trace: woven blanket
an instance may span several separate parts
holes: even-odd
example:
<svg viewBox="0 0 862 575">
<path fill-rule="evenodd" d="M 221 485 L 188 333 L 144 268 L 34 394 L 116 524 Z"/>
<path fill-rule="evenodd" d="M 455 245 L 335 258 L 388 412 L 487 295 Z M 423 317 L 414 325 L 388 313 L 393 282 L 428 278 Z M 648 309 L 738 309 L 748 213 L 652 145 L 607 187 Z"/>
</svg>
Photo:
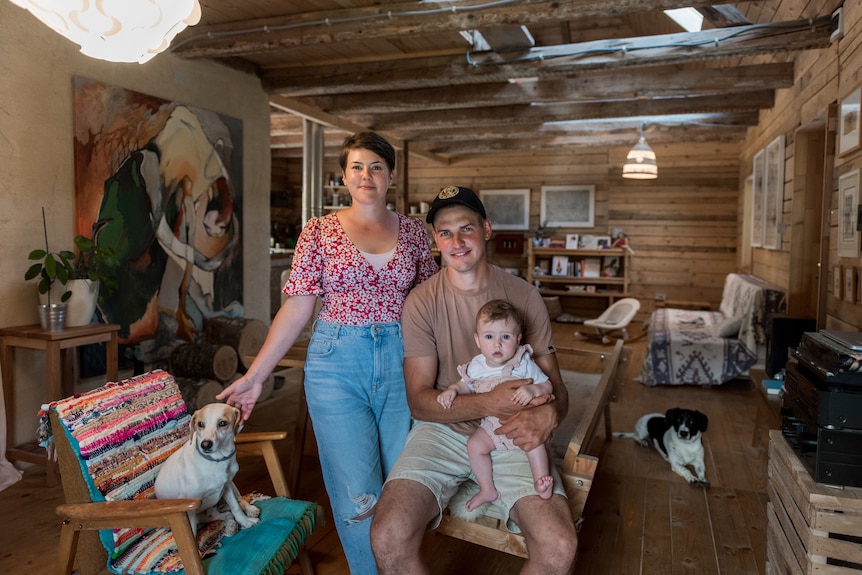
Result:
<svg viewBox="0 0 862 575">
<path fill-rule="evenodd" d="M 725 279 L 719 312 L 664 308 L 655 310 L 651 316 L 648 332 L 648 344 L 640 381 L 646 385 L 680 385 L 684 384 L 707 385 L 721 384 L 743 375 L 765 355 L 766 331 L 766 318 L 772 314 L 784 311 L 786 304 L 784 292 L 754 276 L 731 273 Z M 738 333 L 730 337 L 718 335 L 720 324 L 732 318 L 738 319 Z"/>
<path fill-rule="evenodd" d="M 61 400 L 52 404 L 74 451 L 79 457 L 84 477 L 93 501 L 129 500 L 154 497 L 154 482 L 160 465 L 188 439 L 190 417 L 172 375 L 162 371 L 155 371 L 117 383 L 110 383 L 93 391 Z M 282 498 L 253 502 L 262 508 L 262 517 L 271 519 L 272 525 L 264 526 L 263 522 L 232 537 L 224 537 L 224 522 L 219 520 L 199 527 L 197 537 L 202 558 L 217 552 L 231 557 L 246 552 L 256 556 L 261 568 L 242 573 L 277 572 L 295 558 L 307 535 L 314 527 L 316 505 Z M 101 530 L 100 538 L 109 555 L 108 568 L 112 573 L 185 573 L 169 528 Z M 236 569 L 228 568 L 221 573 L 235 573 Z"/>
</svg>

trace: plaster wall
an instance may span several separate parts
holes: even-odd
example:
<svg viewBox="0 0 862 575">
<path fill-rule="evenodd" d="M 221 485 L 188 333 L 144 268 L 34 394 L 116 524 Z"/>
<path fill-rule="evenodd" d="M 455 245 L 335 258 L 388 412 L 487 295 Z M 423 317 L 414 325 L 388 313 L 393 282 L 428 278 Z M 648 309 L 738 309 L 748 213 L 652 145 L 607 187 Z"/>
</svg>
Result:
<svg viewBox="0 0 862 575">
<path fill-rule="evenodd" d="M 6 1 L 0 1 L 0 270 L 0 327 L 38 323 L 36 283 L 23 281 L 29 251 L 44 245 L 41 210 L 44 205 L 52 250 L 71 249 L 74 231 L 73 123 L 72 76 L 79 75 L 113 85 L 211 110 L 243 120 L 243 246 L 244 252 L 243 295 L 245 316 L 269 322 L 268 273 L 270 164 L 268 99 L 257 77 L 208 61 L 187 61 L 165 52 L 143 65 L 110 63 L 87 58 L 75 45 L 46 27 L 26 11 Z M 44 353 L 35 351 L 17 350 L 16 436 L 31 439 L 36 426 L 36 410 L 44 400 Z"/>
</svg>

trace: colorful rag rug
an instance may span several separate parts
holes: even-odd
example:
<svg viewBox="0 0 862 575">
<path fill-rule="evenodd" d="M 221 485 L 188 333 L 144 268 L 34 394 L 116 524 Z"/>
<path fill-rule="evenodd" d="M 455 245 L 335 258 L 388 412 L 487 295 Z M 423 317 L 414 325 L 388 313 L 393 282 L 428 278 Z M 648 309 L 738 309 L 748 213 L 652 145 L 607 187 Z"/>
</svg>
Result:
<svg viewBox="0 0 862 575">
<path fill-rule="evenodd" d="M 162 462 L 188 439 L 190 418 L 174 378 L 164 371 L 158 370 L 53 403 L 50 408 L 55 411 L 76 454 L 93 501 L 104 501 L 153 498 L 155 477 Z M 209 573 L 236 573 L 236 565 L 249 565 L 242 573 L 279 573 L 293 561 L 314 526 L 316 504 L 274 497 L 263 500 L 248 499 L 262 509 L 262 522 L 231 537 L 224 537 L 224 521 L 214 521 L 198 528 L 197 539 Z M 168 528 L 139 529 L 100 530 L 100 538 L 108 554 L 108 570 L 118 574 L 185 573 L 172 534 Z"/>
</svg>

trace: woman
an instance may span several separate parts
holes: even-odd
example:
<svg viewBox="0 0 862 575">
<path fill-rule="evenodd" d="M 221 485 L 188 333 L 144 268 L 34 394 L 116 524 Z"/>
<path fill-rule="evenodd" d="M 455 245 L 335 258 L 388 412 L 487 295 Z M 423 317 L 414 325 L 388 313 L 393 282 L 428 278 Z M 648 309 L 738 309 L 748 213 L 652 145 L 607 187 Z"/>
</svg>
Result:
<svg viewBox="0 0 862 575">
<path fill-rule="evenodd" d="M 326 486 L 339 535 L 352 573 L 363 575 L 377 573 L 369 539 L 370 521 L 384 480 L 404 444 L 411 420 L 405 392 L 400 320 L 403 302 L 410 289 L 437 272 L 423 223 L 387 209 L 386 196 L 395 168 L 395 151 L 387 141 L 375 133 L 362 132 L 345 139 L 339 161 L 352 202 L 348 208 L 307 221 L 297 242 L 290 278 L 283 290 L 288 297 L 275 317 L 266 340 L 248 373 L 217 396 L 241 409 L 243 420 L 248 418 L 260 394 L 262 384 L 312 316 L 318 296 L 323 300 L 308 349 L 305 371 L 305 390 Z"/>
</svg>

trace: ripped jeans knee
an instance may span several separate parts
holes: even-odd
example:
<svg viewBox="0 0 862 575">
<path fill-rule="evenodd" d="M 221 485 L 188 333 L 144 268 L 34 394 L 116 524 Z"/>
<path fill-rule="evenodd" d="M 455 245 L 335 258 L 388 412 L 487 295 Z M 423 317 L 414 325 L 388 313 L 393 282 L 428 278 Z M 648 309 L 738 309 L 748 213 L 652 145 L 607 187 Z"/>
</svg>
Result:
<svg viewBox="0 0 862 575">
<path fill-rule="evenodd" d="M 377 496 L 372 493 L 363 493 L 354 495 L 348 488 L 348 495 L 355 508 L 355 515 L 346 519 L 346 525 L 354 525 L 366 520 L 373 516 L 374 508 L 377 501 Z"/>
</svg>

